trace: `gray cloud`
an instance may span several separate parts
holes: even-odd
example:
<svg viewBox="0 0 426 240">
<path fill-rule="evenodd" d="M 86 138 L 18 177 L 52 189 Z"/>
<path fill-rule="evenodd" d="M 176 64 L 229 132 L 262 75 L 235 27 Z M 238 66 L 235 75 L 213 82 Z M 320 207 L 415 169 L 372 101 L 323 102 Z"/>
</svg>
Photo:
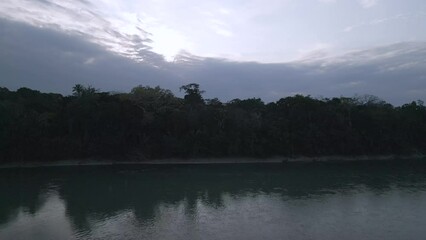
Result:
<svg viewBox="0 0 426 240">
<path fill-rule="evenodd" d="M 135 61 L 113 53 L 104 49 L 103 47 L 88 41 L 83 38 L 65 33 L 60 31 L 34 27 L 26 24 L 2 20 L 0 24 L 0 85 L 15 89 L 19 87 L 29 87 L 46 91 L 69 93 L 72 86 L 77 83 L 90 84 L 108 91 L 112 90 L 125 91 L 138 84 L 165 85 L 172 87 L 178 87 L 178 80 L 165 70 L 161 70 L 148 63 Z M 172 80 L 176 82 L 167 82 Z"/>
<path fill-rule="evenodd" d="M 198 82 L 206 91 L 206 98 L 219 97 L 224 101 L 237 98 L 260 97 L 267 101 L 276 100 L 280 98 L 298 93 L 329 97 L 344 95 L 349 96 L 356 94 L 374 94 L 396 105 L 418 99 L 426 100 L 426 43 L 420 42 L 402 43 L 349 53 L 338 57 L 304 59 L 300 61 L 280 64 L 264 64 L 253 62 L 238 62 L 222 59 L 197 57 L 184 52 L 172 63 L 164 61 L 159 55 L 146 50 L 146 54 L 152 54 L 153 64 L 149 61 L 138 62 L 108 50 L 84 37 L 59 30 L 54 30 L 6 20 L 0 20 L 0 85 L 15 89 L 23 86 L 50 92 L 70 93 L 71 87 L 77 83 L 90 84 L 105 91 L 127 91 L 139 84 L 164 87 L 172 90 L 178 94 L 178 87 L 188 82 Z"/>
<path fill-rule="evenodd" d="M 216 94 L 220 94 L 227 99 L 234 97 L 255 97 L 259 96 L 267 100 L 274 100 L 284 96 L 293 95 L 297 93 L 328 97 L 344 95 L 349 96 L 360 94 L 369 94 L 376 95 L 395 104 L 399 104 L 418 99 L 425 99 L 426 93 L 426 43 L 422 42 L 416 43 L 400 43 L 361 51 L 357 51 L 336 57 L 313 59 L 281 64 L 269 64 L 234 62 L 224 60 L 212 59 L 197 60 L 191 65 L 183 67 L 178 63 L 175 67 L 184 79 L 201 82 L 208 89 L 213 89 Z"/>
<path fill-rule="evenodd" d="M 415 12 L 417 13 L 403 14 L 398 14 L 390 17 L 382 18 L 375 19 L 367 22 L 362 22 L 358 24 L 348 26 L 342 31 L 346 32 L 350 32 L 356 29 L 369 26 L 373 26 L 388 23 L 395 21 L 404 21 L 412 19 L 422 19 L 426 17 L 426 13 L 424 12 Z"/>
<path fill-rule="evenodd" d="M 138 24 L 134 25 L 132 29 L 122 30 L 121 24 L 126 21 L 115 16 L 110 18 L 107 13 L 94 11 L 95 8 L 90 1 L 82 0 L 63 1 L 45 0 L 27 1 L 25 0 L 16 0 L 12 1 L 0 1 L 0 18 L 25 23 L 37 27 L 59 30 L 65 33 L 81 37 L 106 49 L 116 54 L 130 58 L 136 61 L 143 61 L 152 64 L 162 60 L 162 56 L 151 51 L 149 34 Z"/>
</svg>

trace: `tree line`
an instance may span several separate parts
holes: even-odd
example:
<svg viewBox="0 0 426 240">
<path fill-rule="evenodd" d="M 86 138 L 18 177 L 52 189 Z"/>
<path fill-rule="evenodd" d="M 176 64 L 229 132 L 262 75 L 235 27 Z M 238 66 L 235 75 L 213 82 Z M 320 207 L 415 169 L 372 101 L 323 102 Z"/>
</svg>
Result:
<svg viewBox="0 0 426 240">
<path fill-rule="evenodd" d="M 252 157 L 261 158 L 281 156 L 318 156 L 339 155 L 346 156 L 394 154 L 398 155 L 415 154 L 422 154 L 426 152 L 426 108 L 422 101 L 416 101 L 396 107 L 374 96 L 343 97 L 318 99 L 307 96 L 298 95 L 282 98 L 275 102 L 265 103 L 260 98 L 237 99 L 224 103 L 217 99 L 203 99 L 203 93 L 198 84 L 191 83 L 180 88 L 185 94 L 183 98 L 176 97 L 171 91 L 159 87 L 137 86 L 128 93 L 114 93 L 102 92 L 90 86 L 76 85 L 73 89 L 73 94 L 69 96 L 50 93 L 44 93 L 26 88 L 11 91 L 6 88 L 0 88 L 0 162 L 33 161 L 50 161 L 72 159 L 103 158 L 125 160 L 146 160 L 166 158 L 241 157 Z"/>
</svg>

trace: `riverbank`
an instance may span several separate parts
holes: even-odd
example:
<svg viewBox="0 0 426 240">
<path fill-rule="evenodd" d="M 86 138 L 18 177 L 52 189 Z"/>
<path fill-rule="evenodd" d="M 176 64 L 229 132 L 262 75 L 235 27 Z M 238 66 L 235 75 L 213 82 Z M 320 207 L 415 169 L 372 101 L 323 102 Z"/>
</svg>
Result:
<svg viewBox="0 0 426 240">
<path fill-rule="evenodd" d="M 333 156 L 311 157 L 306 157 L 302 156 L 298 157 L 285 157 L 263 158 L 205 158 L 185 159 L 171 158 L 167 159 L 147 160 L 140 161 L 136 160 L 126 161 L 122 161 L 103 159 L 66 160 L 50 162 L 30 162 L 10 163 L 0 164 L 0 169 L 11 168 L 25 168 L 48 167 L 84 166 L 97 166 L 120 165 L 191 165 L 230 164 L 258 164 L 297 163 L 332 162 L 336 163 L 343 162 L 383 161 L 395 161 L 418 160 L 426 159 L 425 155 L 416 154 L 418 155 L 408 155 L 402 156 L 392 155 L 370 156 L 365 155 L 361 156 Z"/>
</svg>

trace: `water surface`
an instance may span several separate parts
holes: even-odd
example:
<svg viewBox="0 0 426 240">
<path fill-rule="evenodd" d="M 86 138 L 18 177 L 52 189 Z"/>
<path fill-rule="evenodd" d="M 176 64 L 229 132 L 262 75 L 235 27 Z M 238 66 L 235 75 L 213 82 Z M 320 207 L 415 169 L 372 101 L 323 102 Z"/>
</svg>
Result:
<svg viewBox="0 0 426 240">
<path fill-rule="evenodd" d="M 285 165 L 278 164 L 258 165 L 178 166 L 149 166 L 60 167 L 25 169 L 0 169 L 0 240 L 39 239 L 227 239 L 404 239 L 424 239 L 426 234 L 426 168 L 424 164 L 372 163 L 352 163 L 348 164 L 307 164 Z"/>
</svg>

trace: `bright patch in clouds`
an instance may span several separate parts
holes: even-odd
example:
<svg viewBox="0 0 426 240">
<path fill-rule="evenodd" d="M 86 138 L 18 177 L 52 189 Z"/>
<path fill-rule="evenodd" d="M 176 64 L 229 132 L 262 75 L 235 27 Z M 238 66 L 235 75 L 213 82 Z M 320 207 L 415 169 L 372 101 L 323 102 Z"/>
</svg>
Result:
<svg viewBox="0 0 426 240">
<path fill-rule="evenodd" d="M 189 51 L 193 48 L 190 40 L 180 33 L 172 29 L 165 27 L 160 27 L 150 30 L 153 35 L 155 40 L 151 45 L 153 51 L 160 54 L 164 56 L 167 61 L 172 61 L 176 55 L 184 49 L 188 49 Z"/>
</svg>

